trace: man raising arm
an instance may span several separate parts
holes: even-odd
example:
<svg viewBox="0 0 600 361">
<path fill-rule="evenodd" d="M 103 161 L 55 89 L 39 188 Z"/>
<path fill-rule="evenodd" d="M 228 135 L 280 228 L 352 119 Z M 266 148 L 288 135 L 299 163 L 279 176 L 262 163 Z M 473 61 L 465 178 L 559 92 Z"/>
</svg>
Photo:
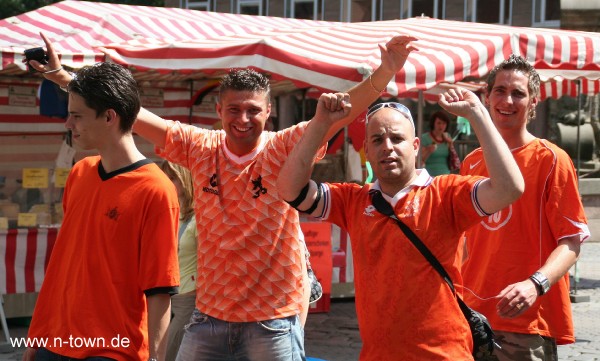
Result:
<svg viewBox="0 0 600 361">
<path fill-rule="evenodd" d="M 472 359 L 472 341 L 469 327 L 449 287 L 389 217 L 375 211 L 371 198 L 381 191 L 385 200 L 391 204 L 397 217 L 416 233 L 438 259 L 456 284 L 461 282 L 460 273 L 457 266 L 462 256 L 462 234 L 467 228 L 517 199 L 523 191 L 523 179 L 507 147 L 494 127 L 487 112 L 475 94 L 459 88 L 452 88 L 440 97 L 440 105 L 449 111 L 469 119 L 485 150 L 485 157 L 493 169 L 489 178 L 446 175 L 431 178 L 424 169 L 415 170 L 415 162 L 419 143 L 410 111 L 400 103 L 383 103 L 372 106 L 367 113 L 365 152 L 377 178 L 376 183 L 364 185 L 331 183 L 317 184 L 309 179 L 316 154 L 333 124 L 350 112 L 349 96 L 345 94 L 324 94 L 319 100 L 317 112 L 300 141 L 287 159 L 278 179 L 278 190 L 282 197 L 299 210 L 335 224 L 349 231 L 355 270 L 356 308 L 362 340 L 361 361 L 394 359 L 401 355 L 403 360 L 451 361 Z"/>
</svg>

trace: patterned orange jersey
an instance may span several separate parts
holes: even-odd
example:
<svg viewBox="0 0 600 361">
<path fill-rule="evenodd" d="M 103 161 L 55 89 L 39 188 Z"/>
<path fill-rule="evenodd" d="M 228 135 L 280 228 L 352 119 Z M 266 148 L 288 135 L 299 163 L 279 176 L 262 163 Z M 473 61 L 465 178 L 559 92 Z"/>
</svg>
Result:
<svg viewBox="0 0 600 361">
<path fill-rule="evenodd" d="M 471 360 L 472 339 L 468 325 L 448 285 L 424 257 L 405 236 L 395 221 L 377 212 L 372 204 L 368 192 L 371 187 L 352 184 L 324 184 L 326 205 L 322 218 L 347 230 L 350 235 L 355 274 L 356 308 L 363 348 L 360 356 L 360 360 L 402 360 L 406 361 Z M 425 170 L 421 170 L 417 179 L 414 183 L 395 197 L 395 214 L 419 236 L 444 267 L 455 283 L 461 283 L 459 268 L 462 255 L 461 236 L 465 229 L 479 221 L 484 214 L 479 213 L 476 204 L 476 191 L 480 177 L 464 177 L 456 175 L 448 175 L 431 178 Z"/>
<path fill-rule="evenodd" d="M 525 280 L 542 266 L 561 238 L 579 234 L 583 240 L 589 236 L 589 230 L 577 187 L 577 177 L 571 160 L 565 152 L 548 141 L 538 139 L 512 151 L 525 180 L 525 191 L 521 198 L 508 207 L 486 218 L 466 233 L 468 258 L 463 267 L 464 286 L 470 289 L 464 291 L 465 299 L 470 306 L 486 315 L 494 329 L 509 332 L 538 334 L 555 338 L 558 344 L 573 343 L 574 336 L 569 293 L 569 281 L 568 274 L 552 287 L 546 295 L 539 297 L 534 305 L 517 318 L 512 319 L 500 318 L 496 311 L 497 299 L 493 297 L 510 284 Z M 464 159 L 461 169 L 462 174 L 488 175 L 481 149 L 477 149 Z"/>
<path fill-rule="evenodd" d="M 197 307 L 200 311 L 219 319 L 231 322 L 247 322 L 287 317 L 299 313 L 302 301 L 304 249 L 297 211 L 279 198 L 276 188 L 277 176 L 289 153 L 302 135 L 307 123 L 303 123 L 279 132 L 262 132 L 260 145 L 255 151 L 242 157 L 229 152 L 225 144 L 225 131 L 213 131 L 169 121 L 165 150 L 160 151 L 160 156 L 190 169 L 194 182 L 196 222 L 201 240 L 198 244 Z"/>
</svg>

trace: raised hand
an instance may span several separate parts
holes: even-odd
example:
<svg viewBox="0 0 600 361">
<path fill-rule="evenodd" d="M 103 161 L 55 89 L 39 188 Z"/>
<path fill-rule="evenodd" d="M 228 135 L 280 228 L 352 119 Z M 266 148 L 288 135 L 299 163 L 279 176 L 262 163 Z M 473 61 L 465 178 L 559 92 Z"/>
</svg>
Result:
<svg viewBox="0 0 600 361">
<path fill-rule="evenodd" d="M 409 55 L 413 51 L 419 51 L 412 43 L 413 41 L 417 41 L 418 39 L 412 36 L 406 35 L 396 35 L 384 45 L 378 43 L 381 55 L 381 63 L 380 67 L 391 72 L 396 73 L 402 69 Z"/>
<path fill-rule="evenodd" d="M 342 119 L 346 118 L 350 114 L 352 107 L 350 101 L 350 97 L 348 93 L 323 93 L 319 98 L 315 115 L 313 121 L 324 123 L 323 125 L 331 126 Z"/>
<path fill-rule="evenodd" d="M 63 87 L 69 83 L 72 77 L 69 73 L 62 68 L 58 55 L 54 49 L 51 41 L 40 31 L 40 35 L 45 44 L 48 58 L 48 64 L 44 65 L 35 60 L 30 60 L 29 63 L 32 67 L 41 73 L 47 79 Z M 27 62 L 25 58 L 22 62 Z"/>
<path fill-rule="evenodd" d="M 450 86 L 444 93 L 440 94 L 438 103 L 442 108 L 451 113 L 471 120 L 474 112 L 477 109 L 483 105 L 475 93 L 456 86 Z"/>
</svg>

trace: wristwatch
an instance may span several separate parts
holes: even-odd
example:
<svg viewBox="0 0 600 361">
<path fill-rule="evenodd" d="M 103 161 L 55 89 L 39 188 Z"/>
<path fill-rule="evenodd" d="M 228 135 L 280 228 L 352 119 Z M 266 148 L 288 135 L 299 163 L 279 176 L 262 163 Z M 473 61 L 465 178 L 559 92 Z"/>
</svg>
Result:
<svg viewBox="0 0 600 361">
<path fill-rule="evenodd" d="M 549 291 L 550 287 L 550 285 L 549 281 L 545 275 L 540 272 L 536 272 L 528 278 L 534 282 L 534 283 L 540 296 L 545 294 Z"/>
</svg>

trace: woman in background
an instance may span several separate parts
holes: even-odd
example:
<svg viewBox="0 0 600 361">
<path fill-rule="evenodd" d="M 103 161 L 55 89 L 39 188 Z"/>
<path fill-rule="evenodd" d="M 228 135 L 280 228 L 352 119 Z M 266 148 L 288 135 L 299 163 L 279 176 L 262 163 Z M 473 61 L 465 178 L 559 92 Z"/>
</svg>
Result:
<svg viewBox="0 0 600 361">
<path fill-rule="evenodd" d="M 193 207 L 193 185 L 190 173 L 187 169 L 172 163 L 165 161 L 160 165 L 162 169 L 176 187 L 180 207 L 179 230 L 178 238 L 179 242 L 178 251 L 178 256 L 180 276 L 179 294 L 171 297 L 171 304 L 172 318 L 168 330 L 168 339 L 166 361 L 175 361 L 184 333 L 184 326 L 189 322 L 195 306 L 197 265 L 197 232 Z"/>
<path fill-rule="evenodd" d="M 437 175 L 448 174 L 451 172 L 448 163 L 449 151 L 449 147 L 453 146 L 451 136 L 446 132 L 450 123 L 450 119 L 444 111 L 439 111 L 432 114 L 430 118 L 430 132 L 426 133 L 421 136 L 421 163 L 432 177 Z"/>
</svg>

